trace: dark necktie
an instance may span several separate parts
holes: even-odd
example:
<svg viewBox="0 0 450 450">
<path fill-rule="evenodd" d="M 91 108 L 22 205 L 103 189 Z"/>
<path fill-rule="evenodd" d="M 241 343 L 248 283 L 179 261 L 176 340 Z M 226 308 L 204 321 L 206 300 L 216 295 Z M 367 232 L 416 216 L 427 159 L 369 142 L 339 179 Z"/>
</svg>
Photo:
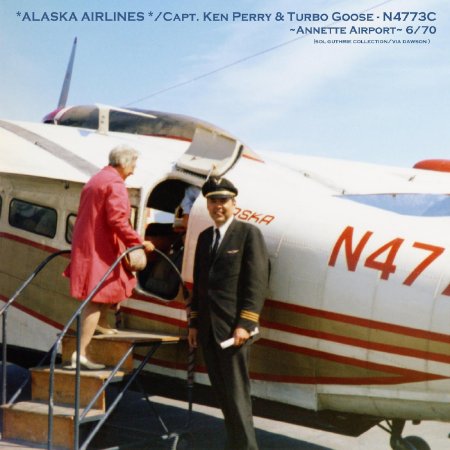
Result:
<svg viewBox="0 0 450 450">
<path fill-rule="evenodd" d="M 220 233 L 219 229 L 215 229 L 215 238 L 214 242 L 212 246 L 211 253 L 211 260 L 213 260 L 214 259 L 217 252 L 218 247 L 220 238 Z"/>
</svg>

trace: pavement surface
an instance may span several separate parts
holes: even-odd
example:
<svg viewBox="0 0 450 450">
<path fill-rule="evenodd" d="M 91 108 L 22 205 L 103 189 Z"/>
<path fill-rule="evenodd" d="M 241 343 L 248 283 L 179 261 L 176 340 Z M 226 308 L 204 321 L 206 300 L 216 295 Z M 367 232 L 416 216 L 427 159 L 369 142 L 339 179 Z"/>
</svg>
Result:
<svg viewBox="0 0 450 450">
<path fill-rule="evenodd" d="M 150 404 L 144 395 L 132 391 L 127 393 L 117 409 L 90 445 L 89 450 L 110 449 L 129 449 L 142 450 L 146 449 L 163 450 L 169 449 L 188 450 L 223 450 L 225 443 L 225 432 L 221 412 L 216 408 L 194 404 L 192 413 L 189 417 L 187 403 L 161 396 L 150 396 Z M 374 427 L 359 437 L 349 437 L 267 419 L 255 417 L 257 439 L 261 450 L 390 450 L 388 433 L 378 427 Z M 450 430 L 450 423 L 425 422 L 418 425 L 407 424 L 403 436 L 417 435 L 425 439 L 432 450 L 450 450 L 450 440 L 448 436 Z M 31 447 L 23 443 L 0 441 L 0 449 L 23 450 L 33 448 L 46 448 L 42 446 Z M 158 420 L 158 414 L 163 419 L 164 425 Z"/>
<path fill-rule="evenodd" d="M 221 413 L 219 409 L 201 404 L 193 404 L 193 412 L 189 415 L 187 402 L 174 399 L 157 392 L 150 396 L 136 391 L 128 391 L 102 429 L 89 446 L 89 450 L 112 449 L 134 449 L 223 450 L 225 443 L 225 430 Z M 255 417 L 256 436 L 261 450 L 381 450 L 390 450 L 389 434 L 379 427 L 375 426 L 358 437 L 350 437 L 259 417 Z M 428 447 L 421 445 L 410 450 L 450 450 L 450 423 L 424 422 L 418 425 L 406 424 L 403 436 L 419 436 L 428 443 Z M 8 366 L 8 373 L 13 381 L 12 391 L 13 393 L 26 377 L 26 371 L 16 366 Z M 0 439 L 0 450 L 9 449 L 20 450 L 34 448 L 45 448 L 45 446 L 32 446 L 18 442 L 7 442 Z M 29 385 L 23 393 L 24 398 L 30 397 Z M 201 398 L 201 392 L 194 389 L 194 398 Z M 183 398 L 185 395 L 171 395 L 176 398 Z M 114 388 L 108 393 L 114 398 Z M 160 385 L 154 382 L 153 386 Z"/>
<path fill-rule="evenodd" d="M 124 424 L 132 418 L 132 427 L 126 431 L 120 430 L 119 433 L 125 440 L 122 445 L 129 444 L 129 446 L 119 448 L 146 449 L 164 449 L 223 450 L 225 443 L 225 430 L 221 413 L 217 408 L 194 404 L 190 422 L 188 425 L 187 403 L 158 396 L 151 397 L 152 407 L 148 405 L 145 398 L 133 392 L 128 398 L 128 403 L 115 413 L 109 423 L 110 430 L 106 429 L 99 438 L 103 445 L 108 445 L 108 436 L 115 439 L 113 428 Z M 350 437 L 262 418 L 255 417 L 256 432 L 260 450 L 385 450 L 390 450 L 389 434 L 377 426 L 358 437 Z M 424 422 L 418 425 L 406 424 L 403 436 L 415 435 L 424 438 L 432 450 L 450 450 L 450 423 Z M 152 409 L 153 407 L 162 417 L 170 431 L 167 433 L 158 422 Z M 174 448 L 175 438 L 167 437 L 171 433 L 179 433 L 179 440 Z M 131 443 L 130 436 L 142 438 L 142 442 Z"/>
<path fill-rule="evenodd" d="M 194 404 L 192 414 L 188 415 L 188 405 L 186 401 L 175 400 L 186 398 L 186 387 L 184 382 L 176 383 L 170 381 L 165 384 L 161 378 L 150 378 L 145 381 L 141 391 L 152 394 L 144 394 L 134 391 L 128 391 L 115 411 L 89 446 L 89 450 L 133 449 L 138 450 L 150 449 L 159 450 L 223 450 L 225 443 L 225 430 L 220 410 L 204 404 L 210 404 L 211 393 L 197 384 L 194 389 L 194 399 L 203 404 Z M 256 432 L 260 450 L 391 450 L 389 434 L 378 426 L 374 426 L 358 437 L 351 437 L 255 416 Z M 450 450 L 450 423 L 424 422 L 417 425 L 408 422 L 402 436 L 419 436 L 429 444 L 425 446 L 421 440 L 413 439 L 420 444 L 411 450 Z M 7 367 L 9 398 L 28 377 L 28 370 L 12 364 Z M 33 446 L 18 442 L 7 442 L 0 440 L 0 449 L 24 450 L 34 448 L 46 448 L 46 446 Z M 31 391 L 29 383 L 22 392 L 24 400 L 30 397 Z M 114 397 L 116 388 L 111 386 L 110 400 Z M 158 419 L 158 415 L 163 419 L 164 423 Z M 359 428 L 354 423 L 353 430 Z M 265 409 L 264 414 L 272 411 Z M 299 418 L 297 412 L 295 418 Z"/>
</svg>

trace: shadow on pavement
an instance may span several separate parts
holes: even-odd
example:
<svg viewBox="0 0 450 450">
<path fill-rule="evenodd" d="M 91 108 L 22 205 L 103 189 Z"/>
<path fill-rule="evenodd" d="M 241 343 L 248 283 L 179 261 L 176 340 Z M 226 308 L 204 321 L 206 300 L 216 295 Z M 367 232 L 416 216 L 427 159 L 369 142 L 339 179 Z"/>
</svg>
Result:
<svg viewBox="0 0 450 450">
<path fill-rule="evenodd" d="M 187 408 L 166 404 L 162 398 L 158 397 L 149 404 L 143 395 L 135 392 L 127 392 L 123 400 L 89 447 L 89 449 L 158 449 L 223 450 L 225 445 L 225 429 L 222 419 L 206 413 L 195 411 L 201 406 L 195 405 L 191 416 L 190 427 L 188 423 L 188 413 Z M 299 450 L 331 450 L 331 449 L 257 428 L 256 432 L 260 450 L 267 450 L 271 449 L 282 450 L 294 449 Z M 158 413 L 162 419 L 165 425 L 161 424 L 158 419 Z"/>
</svg>

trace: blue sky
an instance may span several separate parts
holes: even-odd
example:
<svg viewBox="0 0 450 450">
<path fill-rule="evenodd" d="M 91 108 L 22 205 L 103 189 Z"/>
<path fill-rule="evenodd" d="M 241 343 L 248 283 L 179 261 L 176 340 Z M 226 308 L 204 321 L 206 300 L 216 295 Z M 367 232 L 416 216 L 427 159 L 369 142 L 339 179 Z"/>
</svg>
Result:
<svg viewBox="0 0 450 450">
<path fill-rule="evenodd" d="M 121 0 L 0 0 L 0 119 L 37 121 L 56 107 L 73 39 L 78 36 L 78 46 L 68 104 L 104 103 L 119 106 L 131 105 L 136 107 L 187 114 L 214 123 L 237 136 L 255 150 L 276 151 L 410 167 L 417 161 L 428 158 L 450 158 L 450 6 L 448 0 L 356 0 L 276 0 Z M 330 25 L 331 21 L 324 23 L 294 23 L 273 20 L 276 12 L 321 13 L 343 12 L 358 13 L 369 9 L 376 14 L 385 11 L 432 11 L 437 13 L 437 21 L 423 24 L 436 26 L 436 34 L 410 36 L 403 32 L 386 38 L 405 39 L 430 39 L 430 44 L 314 44 L 312 36 L 301 37 L 290 30 L 293 26 Z M 139 22 L 35 21 L 23 20 L 25 12 L 41 18 L 44 12 L 74 12 L 79 19 L 84 12 L 145 12 L 145 20 Z M 202 14 L 209 11 L 220 13 L 244 12 L 273 14 L 269 22 L 204 22 Z M 201 20 L 192 22 L 156 22 L 146 14 L 150 12 L 197 13 Z M 197 80 L 156 95 L 151 94 L 197 78 Z M 387 36 L 351 36 L 360 39 L 383 39 Z M 318 39 L 334 39 L 340 36 L 314 36 Z M 368 25 L 357 21 L 356 26 Z M 404 27 L 411 23 L 395 24 Z"/>
</svg>

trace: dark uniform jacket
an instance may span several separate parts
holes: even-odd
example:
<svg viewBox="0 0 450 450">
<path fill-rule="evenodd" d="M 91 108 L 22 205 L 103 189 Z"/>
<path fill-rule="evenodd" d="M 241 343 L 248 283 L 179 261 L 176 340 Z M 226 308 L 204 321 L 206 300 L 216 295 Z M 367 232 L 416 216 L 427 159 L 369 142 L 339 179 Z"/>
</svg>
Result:
<svg viewBox="0 0 450 450">
<path fill-rule="evenodd" d="M 221 242 L 213 262 L 210 255 L 213 236 L 213 226 L 205 230 L 199 235 L 196 251 L 193 280 L 194 284 L 189 326 L 199 330 L 199 339 L 204 340 L 212 330 L 215 341 L 219 343 L 231 337 L 236 327 L 241 327 L 250 332 L 257 326 L 261 310 L 264 302 L 268 280 L 269 262 L 265 243 L 259 229 L 254 225 L 238 221 L 234 219 L 230 225 Z"/>
</svg>

